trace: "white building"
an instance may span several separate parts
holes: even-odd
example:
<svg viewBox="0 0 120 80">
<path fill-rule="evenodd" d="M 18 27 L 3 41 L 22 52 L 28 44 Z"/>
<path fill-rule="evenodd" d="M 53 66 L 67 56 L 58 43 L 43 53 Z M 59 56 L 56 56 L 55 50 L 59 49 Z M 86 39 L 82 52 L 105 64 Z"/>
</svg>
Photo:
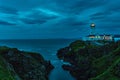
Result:
<svg viewBox="0 0 120 80">
<path fill-rule="evenodd" d="M 112 35 L 88 35 L 87 38 L 87 40 L 102 40 L 109 41 L 113 41 L 114 40 L 114 36 Z"/>
<path fill-rule="evenodd" d="M 91 40 L 89 41 L 94 40 L 99 40 L 112 41 L 114 40 L 114 36 L 112 35 L 97 35 L 95 32 L 95 24 L 93 22 L 90 26 L 91 30 L 90 31 L 90 35 L 89 35 L 84 39 L 87 40 Z"/>
</svg>

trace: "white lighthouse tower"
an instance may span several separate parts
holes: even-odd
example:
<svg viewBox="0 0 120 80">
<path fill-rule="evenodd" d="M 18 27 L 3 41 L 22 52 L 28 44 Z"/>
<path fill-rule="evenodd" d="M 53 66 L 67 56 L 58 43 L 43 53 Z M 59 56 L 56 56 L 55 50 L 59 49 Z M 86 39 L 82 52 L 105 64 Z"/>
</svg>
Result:
<svg viewBox="0 0 120 80">
<path fill-rule="evenodd" d="M 92 23 L 90 25 L 90 33 L 87 37 L 87 40 L 93 41 L 91 40 L 96 40 L 96 36 L 97 38 L 95 31 L 95 25 L 96 24 Z"/>
<path fill-rule="evenodd" d="M 96 34 L 95 29 L 96 25 L 93 23 L 91 23 L 90 26 L 90 34 L 86 37 L 88 37 L 88 40 L 93 41 L 101 40 L 102 41 L 113 41 L 114 39 L 115 38 L 111 35 L 109 34 L 99 34 L 101 35 L 97 34 Z"/>
<path fill-rule="evenodd" d="M 90 33 L 90 35 L 95 35 L 95 24 L 93 23 L 91 23 L 90 28 L 91 28 Z"/>
</svg>

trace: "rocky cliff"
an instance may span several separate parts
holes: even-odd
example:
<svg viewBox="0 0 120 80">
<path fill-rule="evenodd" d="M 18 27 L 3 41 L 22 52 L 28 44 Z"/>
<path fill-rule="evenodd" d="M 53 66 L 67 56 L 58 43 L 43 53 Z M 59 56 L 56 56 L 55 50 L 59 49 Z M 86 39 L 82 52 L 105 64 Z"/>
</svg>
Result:
<svg viewBox="0 0 120 80">
<path fill-rule="evenodd" d="M 120 80 L 120 41 L 116 42 L 106 42 L 102 41 L 94 42 L 89 42 L 79 40 L 72 43 L 68 46 L 59 50 L 57 54 L 58 58 L 71 63 L 71 65 L 62 65 L 63 69 L 70 71 L 71 75 L 72 75 L 78 80 Z M 99 44 L 101 45 L 98 45 Z"/>
<path fill-rule="evenodd" d="M 53 69 L 53 67 L 50 62 L 51 61 L 48 61 L 44 60 L 42 56 L 40 54 L 36 53 L 21 51 L 16 48 L 0 47 L 0 80 L 48 80 L 48 76 L 49 72 Z"/>
</svg>

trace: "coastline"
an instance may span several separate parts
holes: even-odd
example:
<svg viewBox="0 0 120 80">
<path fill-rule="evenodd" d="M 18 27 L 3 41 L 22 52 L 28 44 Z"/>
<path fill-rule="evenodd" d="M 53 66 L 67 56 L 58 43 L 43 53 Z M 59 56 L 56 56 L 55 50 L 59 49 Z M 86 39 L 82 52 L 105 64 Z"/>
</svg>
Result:
<svg viewBox="0 0 120 80">
<path fill-rule="evenodd" d="M 26 80 L 31 79 L 40 80 L 38 79 L 43 80 L 48 80 L 48 75 L 50 72 L 54 67 L 52 66 L 50 61 L 48 61 L 44 60 L 44 59 L 40 54 L 31 52 L 21 51 L 20 51 L 16 48 L 11 48 L 3 46 L 4 47 L 0 47 L 0 56 L 1 62 L 0 66 L 2 67 L 2 71 L 0 73 L 1 76 L 0 79 L 15 80 Z M 8 74 L 9 74 L 8 76 L 4 76 Z M 3 70 L 7 70 L 6 72 Z M 8 65 L 3 65 L 6 64 Z"/>
<path fill-rule="evenodd" d="M 61 67 L 65 70 L 69 71 L 71 75 L 75 77 L 78 80 L 119 80 L 120 78 L 119 74 L 120 70 L 118 69 L 120 62 L 120 41 L 115 42 L 102 42 L 102 44 L 104 43 L 104 45 L 98 45 L 92 43 L 94 42 L 88 42 L 80 40 L 78 40 L 76 41 L 71 43 L 69 46 L 62 48 L 59 50 L 58 51 L 57 55 L 59 59 L 64 61 L 67 62 L 68 62 L 72 65 L 69 65 L 65 64 Z M 113 72 L 110 72 L 111 71 Z"/>
</svg>

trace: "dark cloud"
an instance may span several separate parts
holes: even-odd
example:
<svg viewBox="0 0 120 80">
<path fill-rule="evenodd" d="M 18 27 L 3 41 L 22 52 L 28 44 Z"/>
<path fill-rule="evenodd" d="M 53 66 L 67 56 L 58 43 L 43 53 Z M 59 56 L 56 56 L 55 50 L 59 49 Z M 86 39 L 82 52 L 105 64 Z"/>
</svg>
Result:
<svg viewBox="0 0 120 80">
<path fill-rule="evenodd" d="M 109 12 L 98 12 L 96 13 L 91 15 L 90 18 L 92 20 L 102 20 L 106 18 L 108 18 L 106 17 L 112 14 Z"/>
<path fill-rule="evenodd" d="M 60 3 L 57 4 L 61 7 L 59 8 L 62 8 L 64 12 L 67 12 L 71 14 L 77 14 L 89 9 L 94 8 L 101 6 L 103 6 L 108 2 L 105 0 L 100 1 L 102 0 L 86 0 L 88 1 L 84 0 L 77 0 L 71 1 L 67 0 L 67 5 L 63 3 L 60 4 Z M 63 1 L 65 0 L 61 0 Z M 64 4 L 64 5 L 63 6 L 63 4 Z M 65 8 L 65 9 L 64 10 L 64 8 Z"/>
<path fill-rule="evenodd" d="M 4 6 L 0 6 L 0 12 L 10 14 L 17 14 L 18 11 L 14 8 L 12 8 Z"/>
<path fill-rule="evenodd" d="M 100 1 L 102 0 L 73 0 L 75 1 L 71 0 L 49 0 L 52 1 L 52 5 L 51 2 L 49 4 L 45 3 L 48 5 L 44 5 L 49 9 L 51 9 L 59 12 L 65 14 L 78 14 L 84 11 L 89 9 L 98 7 L 106 5 L 108 2 L 109 1 L 104 0 Z"/>
<path fill-rule="evenodd" d="M 79 19 L 77 19 L 74 17 L 70 17 L 62 19 L 55 24 L 53 25 L 55 26 L 54 29 L 61 31 L 65 30 L 67 32 L 68 31 L 72 31 L 77 29 L 77 30 L 81 29 L 79 30 L 83 30 L 84 28 L 88 23 L 87 21 L 83 21 Z"/>
<path fill-rule="evenodd" d="M 38 34 L 38 37 L 47 38 L 43 35 L 47 35 L 47 37 L 66 37 L 66 36 L 73 37 L 78 37 L 83 36 L 89 34 L 89 26 L 91 22 L 94 22 L 96 25 L 96 31 L 99 33 L 119 33 L 120 31 L 120 4 L 119 6 L 120 0 L 77 0 L 17 0 L 13 1 L 7 0 L 0 0 L 1 4 L 7 7 L 1 8 L 0 7 L 0 12 L 2 12 L 0 19 L 5 20 L 0 22 L 2 26 L 6 24 L 6 25 L 10 25 L 12 24 L 8 22 L 14 22 L 18 23 L 17 26 L 19 25 L 20 29 L 16 28 L 13 28 L 17 30 L 12 31 L 13 29 L 11 26 L 9 29 L 11 28 L 11 32 L 15 33 L 16 35 L 18 34 L 22 34 L 19 32 L 23 32 L 25 34 L 29 34 L 34 35 Z M 33 24 L 41 24 L 39 25 L 31 25 Z M 9 31 L 7 29 L 8 33 L 9 35 Z M 16 9 L 18 10 L 20 11 L 16 11 Z M 24 37 L 23 35 L 20 37 Z M 29 26 L 27 25 L 26 24 L 29 24 Z M 0 29 L 2 32 L 3 30 Z M 18 15 L 15 14 L 18 13 Z M 24 23 L 26 23 L 25 24 L 21 24 Z M 31 37 L 34 38 L 34 37 L 35 36 Z M 8 14 L 3 14 L 6 13 Z"/>
<path fill-rule="evenodd" d="M 109 6 L 108 11 L 114 13 L 115 12 L 119 12 L 120 14 L 120 5 L 118 6 L 117 4 L 116 6 L 110 7 Z"/>
<path fill-rule="evenodd" d="M 57 15 L 47 13 L 46 11 L 46 13 L 41 11 L 35 10 L 34 10 L 30 13 L 32 14 L 27 15 L 26 17 L 30 18 L 39 19 L 45 20 L 50 19 L 54 19 L 58 17 Z"/>
<path fill-rule="evenodd" d="M 39 20 L 35 19 L 29 19 L 25 18 L 27 19 L 22 19 L 20 20 L 26 24 L 42 24 L 46 22 L 46 20 L 42 20 L 38 19 Z"/>
<path fill-rule="evenodd" d="M 45 11 L 47 12 L 44 11 L 44 12 L 38 10 L 34 10 L 28 13 L 31 13 L 27 15 L 26 14 L 25 18 L 21 18 L 20 20 L 25 23 L 28 24 L 42 24 L 47 22 L 47 21 L 55 19 L 59 17 L 59 16 L 56 15 L 51 13 L 52 12 L 47 11 L 49 12 Z M 49 14 L 50 13 L 52 14 Z"/>
<path fill-rule="evenodd" d="M 0 20 L 0 25 L 15 25 L 17 24 L 9 23 L 10 22 Z"/>
<path fill-rule="evenodd" d="M 95 20 L 102 21 L 107 22 L 105 21 L 110 22 L 119 22 L 120 20 L 120 16 L 117 15 L 120 13 L 116 12 L 109 11 L 103 12 L 105 11 L 101 12 L 98 12 L 94 14 L 93 13 L 90 17 L 90 20 Z"/>
<path fill-rule="evenodd" d="M 95 17 L 100 16 L 104 16 L 110 14 L 108 12 L 104 13 L 106 12 L 98 12 L 92 15 L 93 16 L 97 16 Z"/>
<path fill-rule="evenodd" d="M 115 22 L 118 21 L 116 22 L 120 21 L 119 17 L 120 17 L 118 14 L 120 14 L 120 7 L 119 3 L 120 1 L 119 0 L 113 1 L 111 0 L 108 2 L 107 3 L 104 7 L 100 8 L 97 10 L 96 9 L 96 13 L 95 13 L 90 16 L 90 20 L 99 20 L 97 21 L 101 20 L 99 21 L 104 21 L 107 22 L 105 21 L 109 22 L 113 22 L 111 21 Z"/>
<path fill-rule="evenodd" d="M 110 1 L 106 9 L 108 10 L 106 11 L 115 12 L 119 12 L 120 14 L 120 4 L 119 6 L 120 0 L 114 0 L 116 1 L 111 0 Z"/>
</svg>

